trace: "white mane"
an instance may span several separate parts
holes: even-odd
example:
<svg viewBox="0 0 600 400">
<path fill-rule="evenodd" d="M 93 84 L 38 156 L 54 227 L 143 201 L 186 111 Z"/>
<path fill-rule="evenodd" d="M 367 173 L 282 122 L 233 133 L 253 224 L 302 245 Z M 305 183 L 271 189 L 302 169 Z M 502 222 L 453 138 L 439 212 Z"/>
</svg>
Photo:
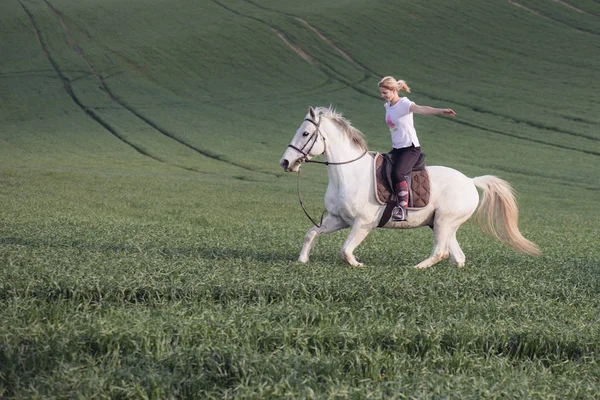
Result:
<svg viewBox="0 0 600 400">
<path fill-rule="evenodd" d="M 316 107 L 315 112 L 332 121 L 339 127 L 343 134 L 344 134 L 358 147 L 362 150 L 367 151 L 368 149 L 367 143 L 363 133 L 354 127 L 352 125 L 342 114 L 331 107 L 327 108 L 323 107 Z"/>
</svg>

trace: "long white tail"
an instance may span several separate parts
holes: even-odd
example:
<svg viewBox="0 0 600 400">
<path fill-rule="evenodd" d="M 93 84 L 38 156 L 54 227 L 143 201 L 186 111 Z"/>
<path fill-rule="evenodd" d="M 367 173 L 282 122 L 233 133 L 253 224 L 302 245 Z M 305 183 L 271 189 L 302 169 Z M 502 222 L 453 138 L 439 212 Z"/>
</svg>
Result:
<svg viewBox="0 0 600 400">
<path fill-rule="evenodd" d="M 474 185 L 483 191 L 483 197 L 476 216 L 476 220 L 481 229 L 487 234 L 499 240 L 519 252 L 537 256 L 541 254 L 538 246 L 530 241 L 523 237 L 518 228 L 518 209 L 513 189 L 509 183 L 497 177 L 488 175 L 473 178 Z"/>
</svg>

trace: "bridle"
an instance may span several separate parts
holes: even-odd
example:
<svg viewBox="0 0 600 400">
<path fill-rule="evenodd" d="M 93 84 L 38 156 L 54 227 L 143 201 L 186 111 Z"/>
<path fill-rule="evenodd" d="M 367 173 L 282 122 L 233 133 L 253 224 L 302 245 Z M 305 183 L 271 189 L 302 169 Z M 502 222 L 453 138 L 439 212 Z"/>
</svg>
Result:
<svg viewBox="0 0 600 400">
<path fill-rule="evenodd" d="M 341 162 L 317 161 L 311 160 L 308 158 L 312 149 L 320 136 L 322 138 L 324 147 L 325 148 L 324 152 L 325 154 L 327 148 L 326 145 L 325 137 L 320 131 L 320 125 L 322 117 L 316 123 L 312 119 L 306 118 L 303 120 L 313 124 L 316 128 L 305 144 L 301 149 L 291 144 L 287 146 L 297 151 L 304 156 L 300 161 L 301 163 L 313 163 L 322 164 L 327 166 L 332 165 L 342 165 L 351 163 L 357 161 L 367 154 L 368 150 L 366 150 L 359 156 L 351 160 Z M 321 227 L 326 210 L 322 213 L 319 224 L 316 223 L 306 210 L 301 199 L 300 192 L 300 185 L 301 167 L 298 171 L 297 190 L 299 202 L 305 214 L 317 229 Z M 307 151 L 303 150 L 312 142 Z"/>
<path fill-rule="evenodd" d="M 311 161 L 308 158 L 309 155 L 317 141 L 319 136 L 323 137 L 324 144 L 325 143 L 324 138 L 320 132 L 320 128 L 321 118 L 316 124 L 312 119 L 306 118 L 303 120 L 313 124 L 316 128 L 312 135 L 308 139 L 302 148 L 299 148 L 291 144 L 287 146 L 297 151 L 304 156 L 303 157 L 300 162 L 307 162 Z M 304 149 L 312 142 L 309 148 L 305 153 Z"/>
<path fill-rule="evenodd" d="M 351 163 L 356 161 L 362 158 L 368 151 L 366 150 L 359 156 L 354 159 L 347 161 L 340 162 L 318 161 L 308 159 L 309 155 L 317 141 L 320 136 L 323 141 L 323 144 L 325 148 L 324 153 L 325 153 L 327 148 L 326 143 L 325 137 L 320 131 L 320 125 L 322 118 L 319 119 L 318 123 L 314 122 L 312 119 L 306 118 L 303 120 L 313 124 L 316 128 L 305 144 L 301 149 L 291 144 L 287 146 L 297 151 L 303 156 L 300 163 L 313 163 L 322 164 L 327 166 L 332 165 L 342 165 Z M 303 150 L 312 142 L 307 151 Z"/>
</svg>

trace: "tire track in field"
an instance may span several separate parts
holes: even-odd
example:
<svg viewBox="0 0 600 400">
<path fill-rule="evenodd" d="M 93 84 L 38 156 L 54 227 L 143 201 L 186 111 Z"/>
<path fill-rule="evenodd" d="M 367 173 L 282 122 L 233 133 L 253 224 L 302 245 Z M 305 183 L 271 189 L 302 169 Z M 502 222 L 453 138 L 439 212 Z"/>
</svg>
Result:
<svg viewBox="0 0 600 400">
<path fill-rule="evenodd" d="M 536 129 L 541 129 L 577 137 L 588 139 L 594 141 L 600 141 L 600 139 L 591 135 L 586 134 L 549 126 L 542 123 L 540 123 L 517 119 L 509 115 L 497 113 L 484 109 L 478 106 L 474 106 L 451 99 L 451 100 L 432 95 L 428 93 L 423 93 L 432 100 L 443 102 L 456 104 L 469 109 L 474 112 L 507 119 L 515 123 L 523 124 Z"/>
<path fill-rule="evenodd" d="M 72 87 L 71 82 L 68 77 L 64 75 L 57 63 L 49 52 L 48 48 L 42 37 L 40 29 L 31 11 L 19 0 L 18 0 L 23 9 L 28 16 L 37 40 L 46 56 L 62 83 L 65 90 L 78 107 L 90 117 L 119 140 L 143 155 L 161 163 L 165 163 L 165 161 L 157 157 L 150 154 L 141 147 L 133 143 L 128 140 L 90 108 L 83 104 L 74 91 Z"/>
<path fill-rule="evenodd" d="M 349 55 L 348 53 L 335 44 L 325 35 L 307 21 L 299 17 L 292 14 L 280 11 L 260 5 L 251 0 L 240 0 L 260 9 L 293 18 L 304 25 L 314 33 L 324 42 L 330 47 L 332 48 L 345 59 L 359 69 L 366 73 L 365 78 L 358 83 L 361 83 L 370 78 L 372 75 L 380 79 L 381 75 L 375 72 Z"/>
<path fill-rule="evenodd" d="M 384 76 L 374 71 L 364 64 L 358 61 L 352 57 L 344 50 L 332 42 L 328 37 L 307 21 L 295 15 L 260 5 L 251 0 L 240 0 L 261 9 L 292 18 L 301 23 L 316 34 L 320 39 L 333 49 L 345 59 L 351 63 L 356 67 L 367 73 L 367 79 L 373 76 L 380 79 Z M 360 83 L 366 80 L 364 78 Z M 379 97 L 375 96 L 377 99 L 381 99 Z"/>
<path fill-rule="evenodd" d="M 600 36 L 597 32 L 587 29 L 573 26 L 566 22 L 550 17 L 539 12 L 522 5 L 514 0 L 508 0 L 508 3 L 512 5 L 525 10 L 541 18 L 563 25 L 568 27 L 578 32 L 596 36 Z M 573 7 L 562 1 L 552 0 L 558 3 L 560 3 L 576 10 L 582 11 Z"/>
<path fill-rule="evenodd" d="M 251 168 L 241 164 L 228 160 L 217 154 L 206 150 L 201 149 L 189 143 L 163 128 L 130 106 L 119 99 L 110 89 L 101 75 L 96 70 L 72 35 L 61 14 L 48 0 L 44 0 L 48 7 L 54 12 L 62 27 L 69 42 L 88 67 L 98 82 L 98 86 L 108 95 L 111 100 L 131 113 L 146 124 L 163 135 L 175 141 L 191 150 L 208 158 L 229 164 L 233 166 L 254 172 L 266 173 L 272 175 L 274 174 Z M 181 167 L 190 170 L 198 172 L 198 170 L 185 167 Z"/>
<path fill-rule="evenodd" d="M 331 47 L 344 58 L 356 66 L 360 69 L 370 74 L 374 74 L 367 67 L 353 58 L 346 52 L 337 46 L 328 38 L 317 29 L 305 20 L 292 14 L 287 13 L 279 11 L 274 9 L 268 8 L 258 4 L 251 0 L 241 0 L 256 7 L 264 10 L 287 16 L 293 18 L 299 22 L 303 24 L 316 34 L 318 35 L 320 39 L 326 43 Z"/>
<path fill-rule="evenodd" d="M 598 16 L 598 15 L 587 12 L 570 4 L 565 1 L 559 0 L 551 0 L 554 1 L 556 3 L 558 3 L 577 12 L 582 14 L 586 14 L 592 16 Z"/>
<path fill-rule="evenodd" d="M 520 4 L 512 0 L 508 0 L 508 3 L 512 5 L 525 10 L 537 16 L 547 20 L 551 20 L 550 18 L 545 16 L 538 12 Z"/>
<path fill-rule="evenodd" d="M 271 28 L 282 40 L 289 47 L 301 57 L 317 68 L 330 79 L 337 81 L 358 92 L 364 95 L 378 99 L 379 98 L 368 91 L 358 86 L 357 85 L 362 83 L 369 79 L 371 75 L 365 75 L 359 82 L 352 82 L 347 79 L 332 66 L 329 64 L 317 60 L 311 56 L 298 44 L 293 44 L 289 38 L 281 31 L 272 27 Z"/>
<path fill-rule="evenodd" d="M 305 25 L 311 30 L 315 33 L 325 42 L 337 52 L 345 59 L 356 66 L 360 69 L 372 75 L 372 72 L 367 67 L 357 61 L 353 58 L 346 52 L 337 46 L 333 43 L 323 34 L 313 26 L 305 20 L 298 17 L 293 17 L 298 21 Z M 248 0 L 244 0 L 250 3 L 253 3 Z"/>
<path fill-rule="evenodd" d="M 559 181 L 561 186 L 573 187 L 593 191 L 600 191 L 600 187 L 596 186 L 591 186 L 588 181 L 580 181 L 567 176 L 550 175 L 535 171 L 523 170 L 516 168 L 512 168 L 506 165 L 490 164 L 484 164 L 468 162 L 469 165 L 475 166 L 483 170 L 492 168 L 491 169 L 524 176 L 531 178 L 539 178 L 546 179 L 553 183 Z"/>
<path fill-rule="evenodd" d="M 313 66 L 317 68 L 326 76 L 330 79 L 339 82 L 364 95 L 374 98 L 378 98 L 378 96 L 373 95 L 368 91 L 358 86 L 356 86 L 370 78 L 369 73 L 366 73 L 364 77 L 358 82 L 353 82 L 347 79 L 331 65 L 322 61 L 311 55 L 297 43 L 290 38 L 282 29 L 277 26 L 264 21 L 262 19 L 249 15 L 244 14 L 229 7 L 223 4 L 218 0 L 212 0 L 214 3 L 230 12 L 242 17 L 251 19 L 268 27 L 289 47 L 304 60 L 308 62 Z M 266 9 L 266 8 L 258 6 L 259 8 Z M 369 72 L 364 70 L 362 72 Z M 255 4 L 249 3 L 255 6 Z"/>
<path fill-rule="evenodd" d="M 319 63 L 313 58 L 305 52 L 300 48 L 291 43 L 282 32 L 276 29 L 271 27 L 271 28 L 284 42 L 289 47 L 301 57 L 311 64 L 311 65 L 318 66 Z"/>
<path fill-rule="evenodd" d="M 600 152 L 590 150 L 586 150 L 568 146 L 556 144 L 537 139 L 530 138 L 494 129 L 481 126 L 476 124 L 461 120 L 457 119 L 448 119 L 448 121 L 467 126 L 488 132 L 502 135 L 527 141 L 544 145 L 558 148 L 563 150 L 567 150 L 574 151 L 597 156 L 600 156 Z"/>
</svg>

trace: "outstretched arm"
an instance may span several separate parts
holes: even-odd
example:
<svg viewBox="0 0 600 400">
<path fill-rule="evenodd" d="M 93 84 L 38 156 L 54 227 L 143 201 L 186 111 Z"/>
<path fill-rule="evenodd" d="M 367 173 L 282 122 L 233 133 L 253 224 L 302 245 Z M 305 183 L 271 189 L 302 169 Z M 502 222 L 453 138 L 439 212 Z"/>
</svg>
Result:
<svg viewBox="0 0 600 400">
<path fill-rule="evenodd" d="M 443 109 L 417 105 L 416 103 L 412 103 L 410 107 L 410 111 L 414 113 L 425 115 L 443 115 L 454 116 L 457 114 L 451 109 Z"/>
</svg>

